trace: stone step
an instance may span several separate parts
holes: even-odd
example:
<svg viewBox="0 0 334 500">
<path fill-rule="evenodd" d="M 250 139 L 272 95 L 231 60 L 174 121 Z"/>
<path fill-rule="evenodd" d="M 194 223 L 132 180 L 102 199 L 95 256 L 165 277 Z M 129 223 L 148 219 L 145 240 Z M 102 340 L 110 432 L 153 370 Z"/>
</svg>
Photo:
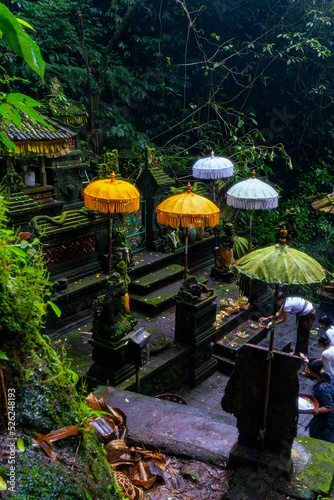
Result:
<svg viewBox="0 0 334 500">
<path fill-rule="evenodd" d="M 176 297 L 180 289 L 183 279 L 180 279 L 180 281 L 174 282 L 155 290 L 149 292 L 144 295 L 129 293 L 130 299 L 130 308 L 135 311 L 152 316 L 154 316 L 168 309 L 174 305 Z M 203 284 L 207 283 L 208 279 L 200 277 L 196 277 L 197 281 Z M 189 274 L 188 278 L 192 276 Z"/>
<path fill-rule="evenodd" d="M 129 276 L 133 282 L 140 277 L 167 267 L 174 264 L 182 265 L 183 261 L 184 253 L 184 249 L 180 248 L 175 251 L 166 254 L 156 251 L 147 251 L 139 252 L 133 255 L 134 261 L 134 266 L 129 275 Z"/>
<path fill-rule="evenodd" d="M 227 376 L 231 375 L 234 369 L 234 363 L 232 360 L 225 357 L 220 356 L 214 353 L 212 357 L 216 360 L 217 364 L 217 370 L 221 373 Z"/>
<path fill-rule="evenodd" d="M 182 280 L 184 273 L 184 267 L 181 265 L 172 263 L 160 269 L 153 271 L 148 274 L 136 278 L 129 284 L 129 293 L 140 295 L 144 295 L 152 291 L 162 287 L 169 284 L 173 282 Z"/>
<path fill-rule="evenodd" d="M 183 244 L 181 247 L 170 253 L 163 253 L 156 251 L 145 251 L 134 254 L 135 265 L 129 274 L 132 281 L 134 281 L 138 276 L 142 276 L 173 264 L 184 265 L 185 251 Z M 214 248 L 215 244 L 214 235 L 207 238 L 189 245 L 188 250 L 188 268 L 190 273 L 193 273 L 200 269 L 214 264 Z"/>
<path fill-rule="evenodd" d="M 252 343 L 250 344 L 257 344 L 268 335 L 268 330 L 260 326 L 258 322 L 251 320 L 247 320 L 240 324 L 225 335 L 214 344 L 214 354 L 234 361 L 238 351 L 244 344 Z M 256 325 L 255 329 L 250 325 Z M 240 337 L 243 333 L 246 337 Z"/>
</svg>

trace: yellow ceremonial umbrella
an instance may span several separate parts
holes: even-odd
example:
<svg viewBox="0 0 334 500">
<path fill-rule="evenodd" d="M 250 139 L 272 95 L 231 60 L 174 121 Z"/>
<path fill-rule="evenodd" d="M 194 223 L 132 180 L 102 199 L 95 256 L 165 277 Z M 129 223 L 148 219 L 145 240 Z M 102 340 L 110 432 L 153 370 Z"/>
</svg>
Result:
<svg viewBox="0 0 334 500">
<path fill-rule="evenodd" d="M 208 199 L 192 192 L 190 183 L 188 183 L 186 192 L 172 196 L 163 201 L 156 209 L 158 222 L 164 225 L 177 227 L 180 226 L 186 228 L 185 249 L 185 280 L 187 277 L 188 245 L 188 231 L 189 227 L 215 227 L 219 222 L 219 208 L 212 202 Z"/>
<path fill-rule="evenodd" d="M 115 179 L 115 173 L 113 172 L 110 179 L 105 179 L 94 181 L 85 188 L 84 193 L 84 202 L 87 207 L 98 212 L 108 213 L 110 218 L 109 245 L 108 276 L 111 274 L 111 261 L 112 239 L 112 231 L 113 213 L 119 213 L 132 212 L 139 209 L 140 201 L 140 194 L 136 187 L 125 181 Z"/>
</svg>

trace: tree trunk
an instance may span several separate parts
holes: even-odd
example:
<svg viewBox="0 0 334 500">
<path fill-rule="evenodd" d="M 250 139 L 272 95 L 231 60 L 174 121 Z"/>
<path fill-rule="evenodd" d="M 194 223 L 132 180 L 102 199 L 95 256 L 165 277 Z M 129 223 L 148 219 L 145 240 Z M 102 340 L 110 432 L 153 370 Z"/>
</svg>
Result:
<svg viewBox="0 0 334 500">
<path fill-rule="evenodd" d="M 103 56 L 101 66 L 99 73 L 99 78 L 97 84 L 97 89 L 94 96 L 92 94 L 91 105 L 91 134 L 94 134 L 95 124 L 96 117 L 100 102 L 101 96 L 102 91 L 104 87 L 110 58 L 110 54 L 117 44 L 121 36 L 125 30 L 131 20 L 136 13 L 138 9 L 144 5 L 147 0 L 135 0 L 130 6 L 127 11 L 122 20 L 122 21 L 113 34 L 106 47 Z M 91 86 L 90 91 L 91 93 Z M 87 71 L 88 74 L 88 68 Z"/>
</svg>

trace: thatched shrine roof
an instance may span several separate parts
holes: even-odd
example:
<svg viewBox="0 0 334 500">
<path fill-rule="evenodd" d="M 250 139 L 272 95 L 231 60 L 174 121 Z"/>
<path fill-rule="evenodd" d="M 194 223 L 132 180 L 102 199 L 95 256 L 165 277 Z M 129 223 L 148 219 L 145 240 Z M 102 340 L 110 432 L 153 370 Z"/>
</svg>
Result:
<svg viewBox="0 0 334 500">
<path fill-rule="evenodd" d="M 60 107 L 57 103 L 50 99 L 48 105 L 49 106 L 48 113 L 59 121 L 67 125 L 77 127 L 88 122 L 87 113 L 81 103 L 72 102 L 65 107 Z"/>
<path fill-rule="evenodd" d="M 0 129 L 10 140 L 14 142 L 18 150 L 13 153 L 6 148 L 3 149 L 3 154 L 8 155 L 45 155 L 58 152 L 67 147 L 70 141 L 76 134 L 58 122 L 46 116 L 43 116 L 44 120 L 51 126 L 49 128 L 42 124 L 31 119 L 26 114 L 21 114 L 22 126 L 22 130 L 12 122 L 2 121 Z"/>
<path fill-rule="evenodd" d="M 46 113 L 60 122 L 70 126 L 77 127 L 81 126 L 83 124 L 87 123 L 88 119 L 88 114 L 84 106 L 81 102 L 74 101 L 66 97 L 64 90 L 58 78 L 54 77 L 50 82 L 49 91 L 50 93 L 43 101 L 46 108 Z"/>
</svg>

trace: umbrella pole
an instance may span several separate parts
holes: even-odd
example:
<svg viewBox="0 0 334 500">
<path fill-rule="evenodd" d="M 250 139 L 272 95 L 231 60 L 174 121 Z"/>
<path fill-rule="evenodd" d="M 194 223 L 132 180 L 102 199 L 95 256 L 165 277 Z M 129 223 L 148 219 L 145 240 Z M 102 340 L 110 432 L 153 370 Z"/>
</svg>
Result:
<svg viewBox="0 0 334 500">
<path fill-rule="evenodd" d="M 275 320 L 277 309 L 277 303 L 279 286 L 277 283 L 275 287 L 274 299 L 273 316 L 271 328 L 269 348 L 268 350 L 267 367 L 264 403 L 263 418 L 263 422 L 261 432 L 261 440 L 262 438 L 261 446 L 262 451 L 264 447 L 264 441 L 266 426 L 268 410 L 269 393 L 271 370 L 271 364 L 273 355 L 272 350 L 273 350 L 274 332 Z"/>
<path fill-rule="evenodd" d="M 112 237 L 113 219 L 113 215 L 111 212 L 109 215 L 110 220 L 109 229 L 109 248 L 108 267 L 108 276 L 112 275 L 111 274 L 111 264 L 112 246 Z"/>
<path fill-rule="evenodd" d="M 188 227 L 186 227 L 185 242 L 185 266 L 184 279 L 187 279 L 187 271 L 188 253 Z"/>
<path fill-rule="evenodd" d="M 253 211 L 252 209 L 250 212 L 250 222 L 249 233 L 248 250 L 250 250 L 251 244 L 252 225 Z"/>
<path fill-rule="evenodd" d="M 216 225 L 214 229 L 215 235 L 215 243 L 214 256 L 215 268 L 217 267 L 218 259 L 217 253 L 219 248 L 218 245 L 218 238 L 217 231 L 217 227 Z"/>
</svg>

